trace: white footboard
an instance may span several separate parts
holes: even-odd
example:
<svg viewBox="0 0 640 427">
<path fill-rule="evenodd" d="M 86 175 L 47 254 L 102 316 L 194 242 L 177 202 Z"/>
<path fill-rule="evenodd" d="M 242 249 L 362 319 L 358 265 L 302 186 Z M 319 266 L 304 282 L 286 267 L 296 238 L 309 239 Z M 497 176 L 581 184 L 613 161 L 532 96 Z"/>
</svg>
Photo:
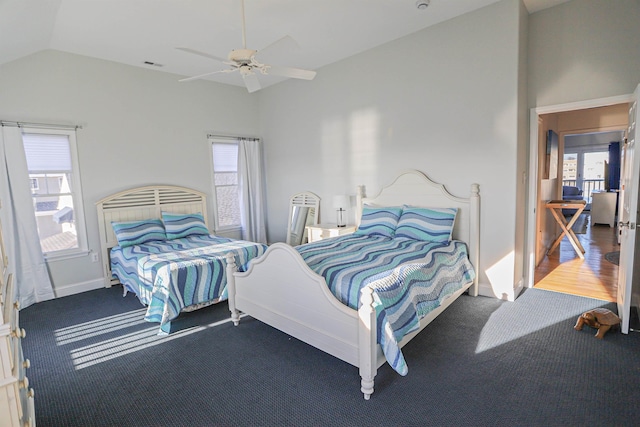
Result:
<svg viewBox="0 0 640 427">
<path fill-rule="evenodd" d="M 374 380 L 378 369 L 386 360 L 377 341 L 375 310 L 373 306 L 373 289 L 366 287 L 362 290 L 360 310 L 356 311 L 342 304 L 330 291 L 323 277 L 313 272 L 294 248 L 282 242 L 271 245 L 262 257 L 252 260 L 248 272 L 238 272 L 233 256 L 227 256 L 228 301 L 232 319 L 235 325 L 239 324 L 241 311 L 254 318 L 359 368 L 361 379 L 361 390 L 365 399 L 369 399 L 374 390 Z M 407 343 L 473 284 L 469 283 L 442 302 L 441 306 L 434 310 L 421 320 L 419 329 L 408 335 L 398 344 L 402 347 Z"/>
<path fill-rule="evenodd" d="M 233 322 L 238 325 L 240 311 L 359 368 L 362 379 L 362 390 L 367 400 L 373 392 L 374 378 L 378 367 L 385 361 L 376 343 L 375 312 L 371 295 L 365 299 L 359 312 L 344 305 L 335 298 L 328 288 L 323 277 L 313 272 L 295 249 L 283 243 L 275 243 L 268 248 L 264 255 L 252 261 L 247 272 L 237 272 L 232 256 L 227 259 L 229 305 Z"/>
</svg>

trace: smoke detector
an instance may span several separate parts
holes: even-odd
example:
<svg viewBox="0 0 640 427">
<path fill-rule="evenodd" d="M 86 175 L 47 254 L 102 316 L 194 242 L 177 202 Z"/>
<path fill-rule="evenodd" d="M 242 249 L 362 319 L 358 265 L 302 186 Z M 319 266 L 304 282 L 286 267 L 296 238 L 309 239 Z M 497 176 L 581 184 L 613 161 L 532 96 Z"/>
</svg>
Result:
<svg viewBox="0 0 640 427">
<path fill-rule="evenodd" d="M 430 3 L 430 0 L 418 0 L 416 3 L 416 5 L 417 9 L 422 10 L 423 10 L 427 9 Z"/>
</svg>

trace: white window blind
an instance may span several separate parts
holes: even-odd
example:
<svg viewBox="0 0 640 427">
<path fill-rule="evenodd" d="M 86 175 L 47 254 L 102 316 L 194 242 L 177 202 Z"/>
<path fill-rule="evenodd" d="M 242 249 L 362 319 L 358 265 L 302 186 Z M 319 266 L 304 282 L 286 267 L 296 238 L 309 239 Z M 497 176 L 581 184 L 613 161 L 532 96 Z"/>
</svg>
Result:
<svg viewBox="0 0 640 427">
<path fill-rule="evenodd" d="M 240 227 L 241 223 L 238 172 L 238 145 L 236 140 L 224 138 L 210 138 L 209 139 L 212 145 L 213 175 L 214 180 L 213 184 L 216 204 L 216 228 L 223 228 Z"/>
<path fill-rule="evenodd" d="M 217 172 L 237 172 L 237 167 L 238 147 L 236 143 L 213 143 L 213 152 L 214 170 Z"/>
<path fill-rule="evenodd" d="M 63 172 L 70 172 L 72 169 L 71 155 L 68 135 L 29 134 L 24 133 L 23 136 L 23 141 L 29 173 L 48 170 L 53 170 Z"/>
<path fill-rule="evenodd" d="M 23 129 L 22 137 L 30 183 L 36 221 L 41 247 L 46 257 L 71 255 L 75 253 L 86 251 L 86 231 L 84 225 L 83 204 L 78 171 L 75 141 L 75 132 L 50 129 Z"/>
</svg>

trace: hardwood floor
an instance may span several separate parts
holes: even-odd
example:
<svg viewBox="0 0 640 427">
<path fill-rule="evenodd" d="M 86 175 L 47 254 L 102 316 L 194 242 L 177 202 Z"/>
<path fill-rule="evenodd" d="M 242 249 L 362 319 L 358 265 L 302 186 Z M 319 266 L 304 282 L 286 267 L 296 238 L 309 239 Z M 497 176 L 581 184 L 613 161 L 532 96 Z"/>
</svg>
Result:
<svg viewBox="0 0 640 427">
<path fill-rule="evenodd" d="M 619 251 L 617 240 L 616 229 L 608 226 L 598 224 L 592 227 L 589 216 L 589 222 L 585 234 L 576 234 L 585 250 L 585 259 L 581 260 L 565 236 L 560 245 L 552 254 L 545 257 L 536 269 L 534 275 L 534 287 L 564 293 L 588 297 L 606 301 L 615 302 L 617 295 L 618 266 L 606 260 L 604 256 L 607 252 Z"/>
</svg>

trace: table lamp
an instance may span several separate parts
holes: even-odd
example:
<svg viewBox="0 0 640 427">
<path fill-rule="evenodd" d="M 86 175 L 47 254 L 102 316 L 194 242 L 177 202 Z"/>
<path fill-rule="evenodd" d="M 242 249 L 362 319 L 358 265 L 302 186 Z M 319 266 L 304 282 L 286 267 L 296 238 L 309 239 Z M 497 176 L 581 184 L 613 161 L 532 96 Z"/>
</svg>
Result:
<svg viewBox="0 0 640 427">
<path fill-rule="evenodd" d="M 347 208 L 350 207 L 350 197 L 347 195 L 337 195 L 333 197 L 333 206 L 337 211 L 337 227 L 345 227 L 346 225 L 345 217 Z"/>
</svg>

